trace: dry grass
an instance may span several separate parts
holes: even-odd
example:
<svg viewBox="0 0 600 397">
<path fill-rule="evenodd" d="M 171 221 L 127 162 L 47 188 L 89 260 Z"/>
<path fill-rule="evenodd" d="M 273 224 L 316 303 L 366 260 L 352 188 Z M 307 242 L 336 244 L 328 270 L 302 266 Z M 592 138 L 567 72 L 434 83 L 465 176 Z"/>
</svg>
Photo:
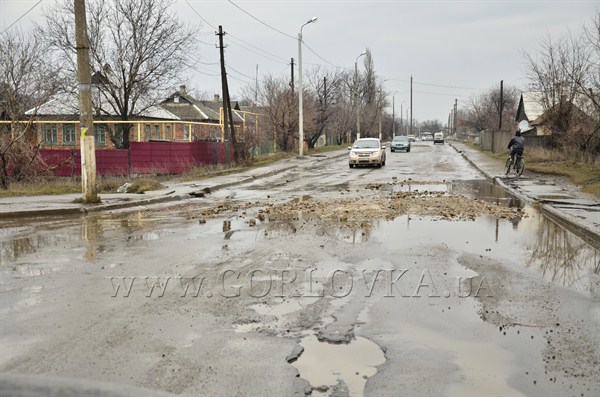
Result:
<svg viewBox="0 0 600 397">
<path fill-rule="evenodd" d="M 526 169 L 532 171 L 545 174 L 566 176 L 570 178 L 573 183 L 582 186 L 582 191 L 593 194 L 600 198 L 600 157 L 595 158 L 590 156 L 585 157 L 577 153 L 560 150 L 552 150 L 535 148 L 527 151 L 525 156 L 526 160 Z"/>
</svg>

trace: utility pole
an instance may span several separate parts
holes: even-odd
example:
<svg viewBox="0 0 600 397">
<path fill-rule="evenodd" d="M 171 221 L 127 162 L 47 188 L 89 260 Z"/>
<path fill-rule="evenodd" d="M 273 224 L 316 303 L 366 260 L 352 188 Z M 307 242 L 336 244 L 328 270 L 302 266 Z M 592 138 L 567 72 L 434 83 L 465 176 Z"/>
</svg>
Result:
<svg viewBox="0 0 600 397">
<path fill-rule="evenodd" d="M 360 107 L 359 103 L 358 86 L 358 74 L 357 61 L 355 62 L 354 85 L 355 96 L 356 116 L 356 128 L 357 134 L 356 139 L 360 139 Z"/>
<path fill-rule="evenodd" d="M 85 0 L 75 0 L 74 5 L 76 32 L 77 69 L 80 117 L 80 136 L 81 172 L 83 203 L 99 202 L 100 200 L 97 194 L 96 185 L 96 170 L 95 147 L 93 124 L 92 95 L 91 88 L 91 73 L 89 51 L 89 41 L 88 37 L 85 7 Z"/>
<path fill-rule="evenodd" d="M 457 110 L 457 99 L 455 99 L 454 109 L 453 124 L 453 134 L 451 135 L 455 136 L 456 134 L 456 128 Z"/>
<path fill-rule="evenodd" d="M 326 77 L 323 77 L 324 93 L 323 115 L 322 120 L 323 120 L 323 124 L 325 124 L 325 114 L 327 110 L 327 81 Z M 331 143 L 327 141 L 332 139 L 328 139 L 328 133 L 329 132 L 325 131 L 326 142 L 325 143 L 326 146 Z M 325 125 L 323 125 L 324 130 L 325 129 Z"/>
<path fill-rule="evenodd" d="M 356 111 L 356 139 L 360 139 L 360 108 L 358 88 L 359 84 L 358 69 L 358 59 L 362 56 L 366 55 L 367 51 L 364 51 L 356 57 L 355 62 L 354 85 L 354 91 Z"/>
<path fill-rule="evenodd" d="M 395 136 L 395 115 L 395 96 L 392 96 L 392 117 L 392 122 L 393 120 L 392 127 L 392 138 L 396 137 Z"/>
<path fill-rule="evenodd" d="M 410 83 L 410 135 L 413 135 L 413 77 L 411 74 Z"/>
<path fill-rule="evenodd" d="M 499 112 L 499 119 L 498 130 L 500 131 L 502 128 L 502 123 L 503 105 L 504 105 L 503 100 L 503 80 L 501 80 L 500 85 L 500 93 Z"/>
<path fill-rule="evenodd" d="M 290 86 L 293 94 L 294 90 L 294 58 L 291 58 L 291 77 Z"/>
<path fill-rule="evenodd" d="M 401 103 L 400 118 L 400 133 L 402 136 L 404 127 L 403 116 L 403 103 Z"/>
<path fill-rule="evenodd" d="M 255 83 L 255 106 L 257 106 L 258 100 L 258 64 L 256 64 L 256 68 Z"/>
<path fill-rule="evenodd" d="M 223 99 L 224 127 L 225 141 L 229 141 L 233 145 L 235 150 L 236 143 L 234 125 L 231 107 L 231 102 L 229 96 L 227 79 L 225 66 L 223 38 L 225 34 L 220 24 L 219 27 L 219 31 L 215 34 L 219 36 L 220 61 L 221 67 L 222 93 Z M 230 152 L 228 144 L 225 145 L 226 159 L 226 163 L 230 164 Z"/>
</svg>

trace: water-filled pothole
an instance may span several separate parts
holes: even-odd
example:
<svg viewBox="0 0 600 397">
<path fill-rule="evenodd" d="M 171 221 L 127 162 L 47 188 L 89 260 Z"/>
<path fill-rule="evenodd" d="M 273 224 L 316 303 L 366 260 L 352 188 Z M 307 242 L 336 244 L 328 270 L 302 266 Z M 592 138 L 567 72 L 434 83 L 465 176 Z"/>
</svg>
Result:
<svg viewBox="0 0 600 397">
<path fill-rule="evenodd" d="M 386 359 L 384 353 L 378 345 L 368 339 L 361 337 L 354 339 L 348 344 L 332 344 L 325 342 L 320 342 L 315 335 L 309 335 L 300 340 L 300 345 L 304 348 L 304 352 L 292 365 L 298 369 L 300 376 L 308 381 L 314 389 L 326 385 L 328 391 L 341 382 L 346 385 L 351 396 L 362 396 L 367 380 L 377 373 L 377 366 L 383 364 Z M 327 395 L 313 389 L 313 395 Z"/>
</svg>

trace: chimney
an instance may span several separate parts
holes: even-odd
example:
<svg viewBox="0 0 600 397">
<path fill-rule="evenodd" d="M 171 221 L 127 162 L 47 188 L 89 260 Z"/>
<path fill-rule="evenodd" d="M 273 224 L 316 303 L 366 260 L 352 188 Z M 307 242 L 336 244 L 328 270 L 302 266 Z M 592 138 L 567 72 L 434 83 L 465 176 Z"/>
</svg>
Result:
<svg viewBox="0 0 600 397">
<path fill-rule="evenodd" d="M 220 101 L 220 97 L 219 94 L 214 94 L 214 101 Z"/>
<path fill-rule="evenodd" d="M 185 94 L 186 92 L 186 85 L 180 85 L 179 89 L 179 93 L 181 94 Z"/>
</svg>

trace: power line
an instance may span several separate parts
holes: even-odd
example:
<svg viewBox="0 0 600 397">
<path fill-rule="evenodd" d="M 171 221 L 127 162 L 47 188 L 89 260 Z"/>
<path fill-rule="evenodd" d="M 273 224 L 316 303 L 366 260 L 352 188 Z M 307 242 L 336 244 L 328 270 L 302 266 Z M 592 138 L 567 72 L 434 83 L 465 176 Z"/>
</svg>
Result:
<svg viewBox="0 0 600 397">
<path fill-rule="evenodd" d="M 230 33 L 229 32 L 229 36 L 235 40 L 231 40 L 233 43 L 255 54 L 276 62 L 282 63 L 286 63 L 287 65 L 287 61 L 284 60 L 276 55 L 269 52 L 251 44 L 245 41 Z M 235 42 L 236 39 L 237 40 L 242 42 L 246 44 L 251 47 L 255 48 L 260 51 L 264 53 L 270 55 L 268 56 L 262 54 L 251 49 L 241 44 Z"/>
<path fill-rule="evenodd" d="M 190 1 L 186 0 L 185 1 L 195 14 L 208 25 L 214 29 L 217 30 L 217 28 L 213 26 L 210 22 L 201 16 L 189 2 Z"/>
<path fill-rule="evenodd" d="M 246 77 L 252 81 L 256 80 L 254 79 L 256 78 L 247 75 L 234 68 L 228 63 L 226 63 L 226 66 L 230 69 L 234 71 L 240 75 Z"/>
<path fill-rule="evenodd" d="M 293 36 L 281 31 L 278 29 L 261 20 L 239 6 L 232 1 L 231 0 L 227 0 L 227 1 L 246 14 L 260 23 L 269 28 L 285 36 L 293 39 L 295 40 L 297 39 Z"/>
<path fill-rule="evenodd" d="M 418 82 L 414 81 L 413 84 L 418 85 L 422 85 L 438 87 L 447 88 L 459 89 L 476 90 L 482 90 L 483 88 L 468 87 L 460 86 L 443 85 L 441 84 L 426 83 Z M 406 83 L 410 83 L 410 81 L 406 80 L 391 78 L 388 79 L 390 80 L 397 81 Z"/>
<path fill-rule="evenodd" d="M 439 95 L 444 96 L 459 97 L 463 97 L 466 95 L 452 94 L 440 93 L 430 92 L 426 92 L 414 91 L 412 92 L 417 93 L 431 95 Z"/>
<path fill-rule="evenodd" d="M 334 64 L 328 61 L 322 57 L 317 53 L 309 46 L 302 40 L 304 44 L 309 50 L 310 51 L 319 58 L 328 64 L 339 69 L 350 69 L 348 68 L 344 68 Z M 321 65 L 324 66 L 326 65 Z"/>
<path fill-rule="evenodd" d="M 17 23 L 23 18 L 30 12 L 40 4 L 43 0 L 40 0 L 26 12 L 22 15 L 15 21 L 6 28 L 0 33 L 0 35 L 5 33 L 7 31 L 13 26 Z"/>
<path fill-rule="evenodd" d="M 277 55 L 268 52 L 241 39 L 230 33 L 229 32 L 229 36 L 252 47 L 269 55 L 267 56 L 249 48 L 241 44 L 237 43 L 232 39 L 231 41 L 235 44 L 247 50 L 248 51 L 260 56 L 276 62 L 285 63 L 281 58 L 278 59 Z M 197 16 L 209 26 L 216 30 L 217 30 L 208 20 L 201 16 L 194 7 L 190 4 L 188 0 L 185 0 L 188 5 Z M 196 39 L 200 43 L 211 46 L 212 44 L 207 43 L 203 41 Z"/>
</svg>

